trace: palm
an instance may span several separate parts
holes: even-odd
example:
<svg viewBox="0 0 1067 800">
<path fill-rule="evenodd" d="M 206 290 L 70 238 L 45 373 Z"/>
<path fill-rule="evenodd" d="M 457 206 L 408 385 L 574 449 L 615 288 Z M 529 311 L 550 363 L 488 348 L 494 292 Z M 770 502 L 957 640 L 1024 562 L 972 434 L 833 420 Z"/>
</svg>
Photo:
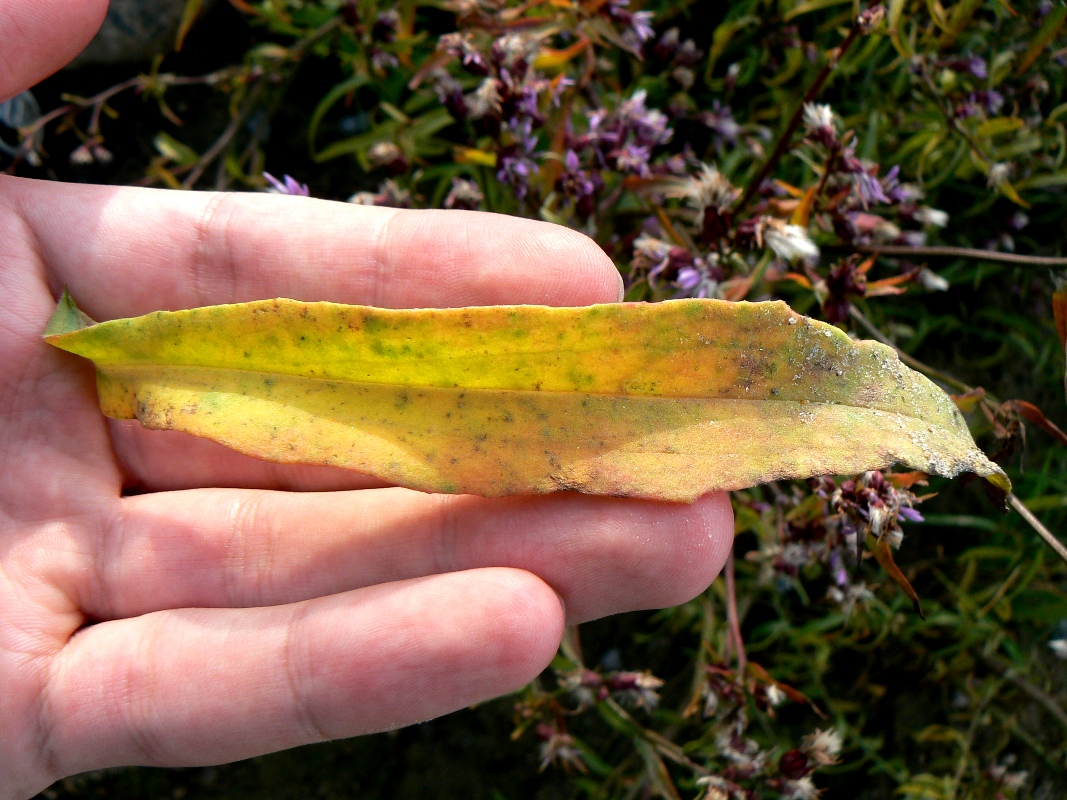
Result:
<svg viewBox="0 0 1067 800">
<path fill-rule="evenodd" d="M 516 219 L 458 212 L 396 212 L 293 198 L 203 195 L 0 180 L 0 280 L 5 289 L 0 324 L 0 398 L 6 421 L 0 437 L 0 661 L 0 787 L 0 798 L 25 796 L 62 775 L 112 764 L 215 764 L 324 738 L 353 735 L 418 721 L 516 688 L 548 664 L 565 623 L 686 600 L 704 588 L 720 567 L 732 535 L 728 504 L 718 495 L 689 507 L 569 495 L 489 501 L 472 497 L 439 497 L 377 485 L 363 476 L 333 470 L 264 465 L 205 442 L 102 419 L 90 365 L 45 346 L 39 336 L 64 284 L 91 316 L 103 319 L 171 308 L 280 296 L 404 307 L 512 302 L 571 304 L 614 300 L 619 286 L 611 264 L 590 241 L 565 229 Z"/>
</svg>

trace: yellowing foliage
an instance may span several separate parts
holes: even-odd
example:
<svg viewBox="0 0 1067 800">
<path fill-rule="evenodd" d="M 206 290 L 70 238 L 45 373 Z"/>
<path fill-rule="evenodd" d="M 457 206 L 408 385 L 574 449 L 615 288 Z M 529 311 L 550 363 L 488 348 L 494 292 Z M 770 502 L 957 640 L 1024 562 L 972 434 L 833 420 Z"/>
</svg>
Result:
<svg viewBox="0 0 1067 800">
<path fill-rule="evenodd" d="M 65 295 L 46 332 L 47 342 L 96 362 L 101 408 L 110 417 L 139 420 L 148 428 L 178 430 L 209 438 L 256 457 L 282 462 L 334 465 L 354 469 L 415 489 L 494 496 L 567 490 L 688 502 L 709 491 L 747 487 L 767 480 L 859 472 L 901 462 L 914 469 L 951 476 L 970 470 L 1008 490 L 1007 477 L 976 448 L 962 417 L 950 398 L 926 378 L 902 366 L 893 350 L 875 342 L 854 342 L 838 329 L 797 314 L 782 302 L 750 303 L 701 300 L 563 308 L 507 306 L 454 309 L 391 310 L 280 299 L 186 310 L 92 324 Z"/>
</svg>

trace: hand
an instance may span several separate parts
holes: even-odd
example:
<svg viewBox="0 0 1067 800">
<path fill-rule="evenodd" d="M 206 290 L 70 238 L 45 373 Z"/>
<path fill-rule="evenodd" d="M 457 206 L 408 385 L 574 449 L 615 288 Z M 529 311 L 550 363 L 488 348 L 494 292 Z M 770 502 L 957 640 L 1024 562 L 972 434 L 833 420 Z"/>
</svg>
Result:
<svg viewBox="0 0 1067 800">
<path fill-rule="evenodd" d="M 563 227 L 489 214 L 368 208 L 296 197 L 198 193 L 57 184 L 2 177 L 0 192 L 0 539 L 0 800 L 28 797 L 63 775 L 117 764 L 188 765 L 219 763 L 297 745 L 411 724 L 513 690 L 533 678 L 553 657 L 565 625 L 623 611 L 675 604 L 699 594 L 719 571 L 733 539 L 730 505 L 720 494 L 688 506 L 566 494 L 496 500 L 421 494 L 336 469 L 264 464 L 203 440 L 104 419 L 98 410 L 91 364 L 44 345 L 40 335 L 64 285 L 94 319 L 279 296 L 395 307 L 519 303 L 580 304 L 618 300 L 620 283 L 613 265 L 592 241 Z M 63 50 L 52 38 L 81 40 L 102 4 L 0 0 L 0 51 L 15 53 L 0 91 L 10 94 L 56 65 L 26 66 L 33 53 Z M 80 9 L 66 24 L 18 28 L 38 46 L 13 48 L 4 17 L 55 6 Z"/>
</svg>

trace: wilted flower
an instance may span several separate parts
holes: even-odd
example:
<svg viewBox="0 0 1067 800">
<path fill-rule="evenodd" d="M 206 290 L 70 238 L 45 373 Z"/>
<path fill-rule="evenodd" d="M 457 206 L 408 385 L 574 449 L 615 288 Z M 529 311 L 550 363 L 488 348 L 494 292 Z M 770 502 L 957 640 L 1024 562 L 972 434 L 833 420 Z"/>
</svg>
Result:
<svg viewBox="0 0 1067 800">
<path fill-rule="evenodd" d="M 86 141 L 70 153 L 69 160 L 72 165 L 82 166 L 96 163 L 105 165 L 113 161 L 113 154 L 103 146 L 101 137 L 93 137 Z"/>
<path fill-rule="evenodd" d="M 844 617 L 849 619 L 858 605 L 865 605 L 876 597 L 864 583 L 857 583 L 842 589 L 833 585 L 827 591 L 827 597 L 839 606 Z M 850 544 L 846 541 L 846 546 Z"/>
<path fill-rule="evenodd" d="M 465 97 L 465 102 L 469 117 L 473 119 L 480 119 L 488 115 L 499 113 L 501 109 L 501 96 L 498 88 L 499 84 L 496 78 L 486 77 L 475 91 Z"/>
<path fill-rule="evenodd" d="M 702 164 L 699 173 L 691 178 L 684 192 L 685 199 L 690 206 L 702 211 L 709 208 L 721 213 L 728 211 L 741 193 L 718 169 L 715 165 Z"/>
<path fill-rule="evenodd" d="M 835 125 L 832 108 L 829 105 L 823 104 L 806 103 L 804 107 L 803 112 L 803 120 L 807 134 L 813 134 L 824 128 L 828 128 L 833 130 Z"/>
<path fill-rule="evenodd" d="M 806 135 L 826 148 L 836 149 L 840 147 L 837 137 L 836 128 L 832 109 L 829 105 L 823 104 L 806 103 L 803 110 L 803 119 Z"/>
<path fill-rule="evenodd" d="M 514 67 L 521 61 L 527 64 L 533 60 L 540 46 L 540 42 L 538 37 L 514 33 L 510 33 L 502 36 L 495 40 L 492 46 L 492 54 L 494 61 L 507 70 Z"/>
<path fill-rule="evenodd" d="M 268 172 L 263 172 L 263 176 L 270 186 L 268 192 L 272 193 L 299 196 L 309 196 L 309 189 L 307 184 L 302 184 L 287 174 L 283 175 L 283 180 L 280 181 Z"/>
<path fill-rule="evenodd" d="M 581 752 L 576 746 L 574 739 L 568 734 L 560 731 L 552 726 L 543 724 L 537 726 L 537 735 L 542 739 L 540 771 L 544 771 L 551 764 L 561 763 L 565 768 L 573 768 L 584 774 L 587 770 L 583 761 Z"/>
<path fill-rule="evenodd" d="M 798 258 L 805 261 L 817 259 L 819 255 L 819 249 L 809 237 L 804 228 L 769 217 L 762 217 L 757 228 L 757 243 L 761 246 L 765 243 L 777 256 L 788 262 Z"/>
<path fill-rule="evenodd" d="M 949 282 L 943 277 L 934 272 L 928 268 L 924 267 L 918 273 L 917 279 L 921 286 L 928 291 L 947 291 L 950 286 Z M 909 509 L 901 508 L 901 516 L 910 521 L 921 521 L 921 514 L 918 520 L 912 519 L 910 515 L 918 515 L 918 512 L 913 509 Z"/>
<path fill-rule="evenodd" d="M 377 143 L 367 150 L 367 159 L 372 168 L 382 168 L 395 175 L 405 172 L 408 167 L 408 162 L 400 148 L 393 142 L 383 141 Z"/>
<path fill-rule="evenodd" d="M 657 690 L 663 686 L 663 681 L 648 672 L 617 672 L 606 676 L 604 683 L 611 691 L 617 693 L 621 702 L 651 711 L 655 709 L 660 699 Z"/>
<path fill-rule="evenodd" d="M 664 241 L 642 232 L 634 241 L 633 245 L 634 251 L 633 265 L 635 268 L 646 269 L 664 268 L 669 258 L 672 245 Z"/>
<path fill-rule="evenodd" d="M 822 730 L 816 729 L 814 733 L 807 736 L 802 740 L 801 749 L 813 763 L 819 766 L 827 766 L 837 763 L 843 742 L 841 734 L 835 729 Z"/>
<path fill-rule="evenodd" d="M 998 187 L 1007 181 L 1013 169 L 1014 165 L 1009 162 L 996 162 L 990 166 L 987 178 L 987 186 L 991 188 Z"/>
<path fill-rule="evenodd" d="M 912 215 L 916 222 L 925 225 L 942 228 L 946 226 L 950 217 L 945 211 L 925 206 L 919 206 Z"/>
<path fill-rule="evenodd" d="M 377 193 L 363 191 L 355 193 L 347 201 L 357 205 L 369 205 L 386 207 L 405 208 L 411 208 L 411 197 L 410 192 L 402 188 L 390 178 L 381 184 Z"/>
<path fill-rule="evenodd" d="M 762 752 L 757 742 L 752 739 L 745 739 L 732 729 L 726 729 L 719 732 L 715 742 L 719 754 L 733 764 L 735 769 L 747 777 L 754 775 L 762 771 L 766 763 L 767 754 Z"/>
<path fill-rule="evenodd" d="M 706 775 L 696 779 L 695 784 L 704 790 L 703 794 L 698 796 L 698 800 L 729 800 L 734 793 L 732 790 L 737 787 L 719 775 Z"/>
<path fill-rule="evenodd" d="M 787 698 L 786 694 L 775 684 L 771 683 L 766 687 L 765 694 L 768 705 L 772 707 L 776 707 L 782 704 Z"/>
<path fill-rule="evenodd" d="M 815 800 L 821 794 L 810 777 L 803 777 L 796 780 L 787 780 L 783 782 L 781 789 L 780 800 Z"/>
<path fill-rule="evenodd" d="M 453 181 L 449 192 L 444 201 L 444 206 L 449 209 L 477 210 L 481 205 L 484 199 L 483 194 L 477 183 L 472 180 L 456 177 Z"/>
<path fill-rule="evenodd" d="M 857 19 L 857 24 L 861 33 L 868 34 L 882 22 L 886 15 L 886 7 L 880 4 L 875 4 L 861 12 Z"/>
<path fill-rule="evenodd" d="M 470 72 L 479 75 L 487 75 L 490 68 L 485 56 L 472 44 L 470 33 L 454 32 L 442 35 L 438 41 L 438 49 L 447 52 L 460 60 L 462 65 Z"/>
<path fill-rule="evenodd" d="M 1001 788 L 1014 792 L 1022 790 L 1029 781 L 1029 774 L 1027 770 L 1009 771 L 1009 767 L 1014 764 L 1015 756 L 1009 756 L 1004 759 L 1007 763 L 997 764 L 986 770 L 986 776 L 997 782 Z"/>
<path fill-rule="evenodd" d="M 810 763 L 806 755 L 799 749 L 792 749 L 783 753 L 779 760 L 778 768 L 780 773 L 786 778 L 792 780 L 798 780 L 804 777 L 812 771 L 813 767 Z"/>
</svg>

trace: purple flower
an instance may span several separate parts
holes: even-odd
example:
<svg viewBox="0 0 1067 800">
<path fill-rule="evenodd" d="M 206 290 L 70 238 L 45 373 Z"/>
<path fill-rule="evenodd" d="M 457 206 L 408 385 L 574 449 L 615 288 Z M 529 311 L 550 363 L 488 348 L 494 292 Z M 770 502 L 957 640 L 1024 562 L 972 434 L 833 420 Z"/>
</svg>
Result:
<svg viewBox="0 0 1067 800">
<path fill-rule="evenodd" d="M 654 30 L 651 24 L 654 14 L 650 11 L 639 11 L 632 14 L 631 25 L 631 29 L 635 37 L 640 43 L 644 43 L 654 36 Z"/>
<path fill-rule="evenodd" d="M 987 65 L 985 59 L 976 55 L 971 55 L 965 58 L 965 63 L 968 70 L 973 76 L 979 79 L 984 79 L 988 76 Z"/>
<path fill-rule="evenodd" d="M 719 281 L 705 266 L 703 259 L 696 259 L 693 265 L 680 268 L 673 285 L 679 290 L 675 295 L 676 298 L 691 297 L 702 299 L 715 296 L 717 292 Z M 717 276 L 721 278 L 721 273 Z"/>
<path fill-rule="evenodd" d="M 587 219 L 595 209 L 594 196 L 603 184 L 599 174 L 582 170 L 579 157 L 574 150 L 568 149 L 563 158 L 564 169 L 556 182 L 556 189 L 573 202 L 576 213 L 583 219 Z"/>
<path fill-rule="evenodd" d="M 1003 106 L 1005 101 L 1004 96 L 998 91 L 992 89 L 978 94 L 984 96 L 984 102 L 989 113 L 993 115 L 997 115 Z"/>
<path fill-rule="evenodd" d="M 829 561 L 831 570 L 832 578 L 835 584 L 840 587 L 847 585 L 849 576 L 844 564 L 840 549 L 834 548 L 830 554 Z"/>
<path fill-rule="evenodd" d="M 711 109 L 698 114 L 697 119 L 714 133 L 713 139 L 716 149 L 721 151 L 725 145 L 735 146 L 742 129 L 734 118 L 730 107 L 721 105 L 718 100 L 714 100 Z"/>
<path fill-rule="evenodd" d="M 272 193 L 299 196 L 309 196 L 309 189 L 307 184 L 301 184 L 286 173 L 283 177 L 283 181 L 280 181 L 268 172 L 263 172 L 263 176 L 272 188 L 268 190 Z"/>
<path fill-rule="evenodd" d="M 907 506 L 901 506 L 897 514 L 902 518 L 910 522 L 920 523 L 924 521 L 924 517 L 916 510 Z"/>
<path fill-rule="evenodd" d="M 650 156 L 650 147 L 629 143 L 611 153 L 616 165 L 616 169 L 623 172 L 630 172 L 645 177 L 651 174 L 648 163 Z"/>
<path fill-rule="evenodd" d="M 604 8 L 611 19 L 625 28 L 623 32 L 622 39 L 631 51 L 639 55 L 641 45 L 654 37 L 654 31 L 651 25 L 654 14 L 650 11 L 640 11 L 632 12 L 628 10 L 629 0 L 610 0 Z"/>
<path fill-rule="evenodd" d="M 438 49 L 442 50 L 459 59 L 464 67 L 471 73 L 483 76 L 489 74 L 490 66 L 484 55 L 471 44 L 470 35 L 458 32 L 453 32 L 441 36 L 438 42 Z"/>
<path fill-rule="evenodd" d="M 567 89 L 576 85 L 574 80 L 564 75 L 562 75 L 551 84 L 550 98 L 553 106 L 559 108 L 563 94 Z"/>
<path fill-rule="evenodd" d="M 497 175 L 498 180 L 512 186 L 519 200 L 523 200 L 527 194 L 530 176 L 538 173 L 538 167 L 531 157 L 537 142 L 537 136 L 532 133 L 532 120 L 527 119 L 520 121 L 514 121 L 508 127 L 515 140 L 513 144 L 501 150 Z"/>
<path fill-rule="evenodd" d="M 889 199 L 885 194 L 878 179 L 866 169 L 853 173 L 853 187 L 865 208 L 872 204 L 879 203 L 889 203 Z"/>
</svg>

